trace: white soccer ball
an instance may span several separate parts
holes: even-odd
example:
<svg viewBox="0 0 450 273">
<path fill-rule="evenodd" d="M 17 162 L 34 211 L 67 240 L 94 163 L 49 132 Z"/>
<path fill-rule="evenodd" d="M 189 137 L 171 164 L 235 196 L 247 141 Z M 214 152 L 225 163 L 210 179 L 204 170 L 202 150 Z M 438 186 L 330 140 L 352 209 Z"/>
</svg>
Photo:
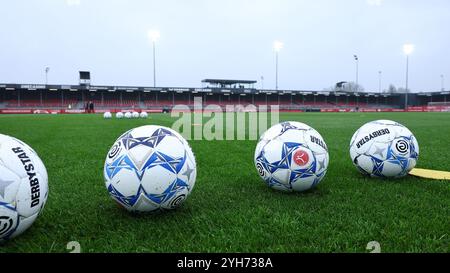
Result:
<svg viewBox="0 0 450 273">
<path fill-rule="evenodd" d="M 137 112 L 133 112 L 132 115 L 132 117 L 136 119 L 140 117 L 140 114 Z"/>
<path fill-rule="evenodd" d="M 328 148 L 320 134 L 308 125 L 298 122 L 285 122 L 274 126 L 262 135 L 256 148 L 254 157 L 255 165 L 260 176 L 267 184 L 270 187 L 282 191 L 296 191 L 300 192 L 310 190 L 319 184 L 325 176 L 328 168 L 329 160 Z"/>
<path fill-rule="evenodd" d="M 166 127 L 150 125 L 136 128 L 129 131 L 119 137 L 108 153 L 104 167 L 104 175 L 106 187 L 112 198 L 129 211 L 134 212 L 149 212 L 161 210 L 170 210 L 179 207 L 187 198 L 194 188 L 196 177 L 196 162 L 190 146 L 180 134 Z"/>
<path fill-rule="evenodd" d="M 116 112 L 116 118 L 119 119 L 123 119 L 124 118 L 124 114 L 122 112 L 118 112 L 117 114 Z"/>
<path fill-rule="evenodd" d="M 131 119 L 132 117 L 132 113 L 130 112 L 126 112 L 124 116 L 126 119 Z"/>
<path fill-rule="evenodd" d="M 35 151 L 26 144 L 15 138 L 0 134 L 0 242 L 13 238 L 21 234 L 31 226 L 45 206 L 48 194 L 48 175 L 45 166 Z"/>
<path fill-rule="evenodd" d="M 105 120 L 106 119 L 111 119 L 112 118 L 112 114 L 109 112 L 105 112 L 103 116 Z"/>
<path fill-rule="evenodd" d="M 419 146 L 415 137 L 408 128 L 394 121 L 386 120 L 380 120 L 367 123 L 363 126 L 353 135 L 350 145 L 350 155 L 353 163 L 361 173 L 374 177 L 387 178 L 397 178 L 406 176 L 416 165 L 419 155 Z"/>
<path fill-rule="evenodd" d="M 141 112 L 140 115 L 140 117 L 144 119 L 147 118 L 148 118 L 148 113 L 146 112 Z"/>
</svg>

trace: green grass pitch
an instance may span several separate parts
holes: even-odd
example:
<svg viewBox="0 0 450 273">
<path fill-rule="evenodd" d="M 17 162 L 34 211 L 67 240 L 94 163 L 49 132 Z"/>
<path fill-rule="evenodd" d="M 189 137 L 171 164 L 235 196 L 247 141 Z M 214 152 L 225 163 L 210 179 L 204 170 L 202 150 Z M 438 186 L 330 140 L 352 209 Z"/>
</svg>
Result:
<svg viewBox="0 0 450 273">
<path fill-rule="evenodd" d="M 259 177 L 253 164 L 253 157 L 256 141 L 190 141 L 197 160 L 198 174 L 194 191 L 179 210 L 159 214 L 134 216 L 119 208 L 109 196 L 103 182 L 102 169 L 107 152 L 116 139 L 128 129 L 147 124 L 171 126 L 174 120 L 167 115 L 154 114 L 147 120 L 105 120 L 99 115 L 70 115 L 36 116 L 26 115 L 0 116 L 0 133 L 17 137 L 34 148 L 46 165 L 49 175 L 49 198 L 43 213 L 26 233 L 0 247 L 0 252 L 70 252 L 65 248 L 69 241 L 79 241 L 82 252 L 320 252 L 367 252 L 366 247 L 369 241 L 379 241 L 382 252 L 450 252 L 450 183 L 445 181 L 432 181 L 412 177 L 391 181 L 370 179 L 359 174 L 349 158 L 348 146 L 353 133 L 366 122 L 379 119 L 391 119 L 404 124 L 417 136 L 421 148 L 418 167 L 450 171 L 450 114 L 446 113 L 297 113 L 280 115 L 282 121 L 300 121 L 308 124 L 320 132 L 329 146 L 330 162 L 328 174 L 317 189 L 304 194 L 285 194 L 268 189 Z"/>
</svg>

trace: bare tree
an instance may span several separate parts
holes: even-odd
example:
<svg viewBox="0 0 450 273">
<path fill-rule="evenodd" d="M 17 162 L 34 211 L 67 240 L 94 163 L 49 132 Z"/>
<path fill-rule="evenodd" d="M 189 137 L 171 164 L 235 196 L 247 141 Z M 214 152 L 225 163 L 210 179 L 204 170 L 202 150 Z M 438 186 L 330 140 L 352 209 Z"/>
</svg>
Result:
<svg viewBox="0 0 450 273">
<path fill-rule="evenodd" d="M 354 82 L 339 82 L 334 86 L 326 88 L 324 88 L 324 91 L 328 91 L 335 92 L 333 91 L 350 92 L 364 92 L 365 90 L 365 89 L 362 85 L 358 84 L 358 85 Z"/>
<path fill-rule="evenodd" d="M 410 89 L 407 89 L 402 87 L 397 89 L 397 93 L 410 93 Z"/>
<path fill-rule="evenodd" d="M 390 93 L 392 94 L 397 93 L 397 88 L 392 84 L 391 83 L 386 91 L 385 89 L 386 93 Z"/>
</svg>

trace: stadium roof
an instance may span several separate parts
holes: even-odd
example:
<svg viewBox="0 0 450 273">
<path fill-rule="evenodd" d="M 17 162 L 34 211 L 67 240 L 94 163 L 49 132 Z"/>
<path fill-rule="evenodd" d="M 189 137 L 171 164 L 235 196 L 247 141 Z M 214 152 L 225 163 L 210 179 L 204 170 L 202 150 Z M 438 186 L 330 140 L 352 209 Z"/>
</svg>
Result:
<svg viewBox="0 0 450 273">
<path fill-rule="evenodd" d="M 248 80 L 236 80 L 218 79 L 206 79 L 201 81 L 204 83 L 217 84 L 227 85 L 240 84 L 256 84 L 257 82 L 258 81 Z"/>
<path fill-rule="evenodd" d="M 0 83 L 0 96 L 2 92 L 19 90 L 28 91 L 64 91 L 113 92 L 156 92 L 197 93 L 233 94 L 278 94 L 283 95 L 287 94 L 300 95 L 323 95 L 327 96 L 331 95 L 346 96 L 376 96 L 385 97 L 398 96 L 403 94 L 396 93 L 360 92 L 334 91 L 300 90 L 285 90 L 257 89 L 253 87 L 245 88 L 221 87 L 203 87 L 199 88 L 187 87 L 156 87 L 134 86 L 80 85 L 62 85 L 30 84 L 16 84 Z M 428 92 L 410 93 L 423 96 L 450 95 L 450 91 L 439 91 L 435 92 Z M 216 80 L 218 81 L 233 82 L 253 82 L 251 81 Z"/>
</svg>

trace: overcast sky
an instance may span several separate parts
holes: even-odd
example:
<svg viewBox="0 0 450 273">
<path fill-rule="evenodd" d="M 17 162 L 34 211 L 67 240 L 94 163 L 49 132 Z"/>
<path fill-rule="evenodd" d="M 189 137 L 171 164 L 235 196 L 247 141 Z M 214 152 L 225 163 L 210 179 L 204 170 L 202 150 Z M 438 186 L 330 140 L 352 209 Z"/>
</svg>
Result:
<svg viewBox="0 0 450 273">
<path fill-rule="evenodd" d="M 158 29 L 162 35 L 157 44 L 157 86 L 194 87 L 201 86 L 201 80 L 207 78 L 258 80 L 257 87 L 261 87 L 261 76 L 264 76 L 264 88 L 275 88 L 275 54 L 273 48 L 274 40 L 281 40 L 285 46 L 279 54 L 279 89 L 323 90 L 339 81 L 355 81 L 356 73 L 354 54 L 359 56 L 359 82 L 369 91 L 378 91 L 378 71 L 382 71 L 383 89 L 391 83 L 399 87 L 405 86 L 406 57 L 403 52 L 403 43 L 415 44 L 415 51 L 410 57 L 410 88 L 414 91 L 438 91 L 441 87 L 441 74 L 445 75 L 447 90 L 450 85 L 450 1 L 445 0 L 239 0 L 31 0 L 0 1 L 0 83 L 45 83 L 45 66 L 50 67 L 49 83 L 62 84 L 78 84 L 78 70 L 91 70 L 93 85 L 153 85 L 152 47 L 147 35 L 149 29 Z"/>
</svg>

